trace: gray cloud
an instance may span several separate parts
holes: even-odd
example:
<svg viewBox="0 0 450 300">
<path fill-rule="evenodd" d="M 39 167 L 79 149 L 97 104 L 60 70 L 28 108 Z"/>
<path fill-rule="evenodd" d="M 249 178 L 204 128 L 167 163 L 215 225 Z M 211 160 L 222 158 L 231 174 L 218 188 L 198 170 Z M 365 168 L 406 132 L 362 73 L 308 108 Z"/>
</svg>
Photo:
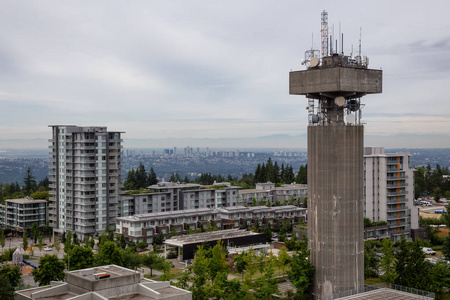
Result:
<svg viewBox="0 0 450 300">
<path fill-rule="evenodd" d="M 371 58 L 371 67 L 384 69 L 384 94 L 367 97 L 364 115 L 368 119 L 367 132 L 393 135 L 433 129 L 420 123 L 436 124 L 448 128 L 449 103 L 444 98 L 444 90 L 450 83 L 450 60 L 445 59 L 448 53 L 450 21 L 443 12 L 448 3 L 443 0 L 432 5 L 414 4 L 409 1 L 380 1 L 361 4 L 358 0 L 330 3 L 324 1 L 309 5 L 299 1 L 254 1 L 240 2 L 166 1 L 142 1 L 122 2 L 98 1 L 54 2 L 3 1 L 0 13 L 0 99 L 0 139 L 20 138 L 48 138 L 47 124 L 105 125 L 113 129 L 126 131 L 127 138 L 151 138 L 178 137 L 241 138 L 275 134 L 301 135 L 306 131 L 307 115 L 305 97 L 288 95 L 288 71 L 303 68 L 300 64 L 304 51 L 313 47 L 319 48 L 320 13 L 325 7 L 337 34 L 340 21 L 345 40 L 344 51 L 356 53 L 361 25 L 363 29 L 363 54 Z"/>
</svg>

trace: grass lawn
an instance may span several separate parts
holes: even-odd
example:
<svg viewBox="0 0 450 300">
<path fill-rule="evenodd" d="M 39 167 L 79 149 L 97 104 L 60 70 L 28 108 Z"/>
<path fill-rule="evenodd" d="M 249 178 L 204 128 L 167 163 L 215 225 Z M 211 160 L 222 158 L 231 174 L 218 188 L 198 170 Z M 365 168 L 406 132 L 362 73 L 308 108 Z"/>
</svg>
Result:
<svg viewBox="0 0 450 300">
<path fill-rule="evenodd" d="M 180 277 L 184 271 L 184 269 L 175 268 L 171 268 L 169 273 L 174 275 L 176 279 L 177 278 Z"/>
</svg>

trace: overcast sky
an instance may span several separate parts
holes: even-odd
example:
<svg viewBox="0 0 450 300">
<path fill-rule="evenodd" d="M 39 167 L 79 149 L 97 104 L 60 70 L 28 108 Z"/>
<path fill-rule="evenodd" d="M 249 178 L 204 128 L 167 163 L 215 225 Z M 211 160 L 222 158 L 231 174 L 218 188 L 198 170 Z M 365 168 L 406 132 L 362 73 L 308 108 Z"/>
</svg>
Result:
<svg viewBox="0 0 450 300">
<path fill-rule="evenodd" d="M 110 130 L 125 131 L 125 138 L 223 138 L 256 137 L 276 134 L 299 135 L 305 133 L 307 124 L 306 97 L 289 95 L 288 86 L 289 71 L 305 69 L 300 63 L 307 49 L 320 47 L 320 14 L 325 9 L 329 14 L 329 22 L 338 33 L 339 21 L 344 35 L 344 53 L 349 54 L 353 45 L 355 54 L 358 46 L 359 32 L 362 25 L 362 53 L 370 58 L 370 68 L 383 70 L 383 94 L 365 96 L 363 114 L 367 135 L 388 135 L 406 134 L 417 140 L 417 147 L 434 146 L 421 144 L 421 134 L 447 136 L 446 146 L 450 147 L 450 101 L 447 90 L 450 85 L 450 34 L 449 1 L 293 1 L 12 1 L 0 0 L 0 148 L 2 139 L 50 138 L 49 124 L 104 125 Z"/>
</svg>

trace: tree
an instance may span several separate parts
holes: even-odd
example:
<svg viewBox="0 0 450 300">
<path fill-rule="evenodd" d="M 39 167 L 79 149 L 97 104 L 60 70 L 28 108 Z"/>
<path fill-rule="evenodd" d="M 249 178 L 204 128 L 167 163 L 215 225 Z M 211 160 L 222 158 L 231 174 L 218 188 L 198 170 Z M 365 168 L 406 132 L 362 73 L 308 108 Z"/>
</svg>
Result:
<svg viewBox="0 0 450 300">
<path fill-rule="evenodd" d="M 116 237 L 117 243 L 117 244 L 120 248 L 125 249 L 126 247 L 126 241 L 124 236 L 122 235 L 120 235 Z"/>
<path fill-rule="evenodd" d="M 207 278 L 208 264 L 208 260 L 206 256 L 206 251 L 203 246 L 199 246 L 193 261 L 193 265 L 192 269 L 194 274 L 193 282 L 191 287 L 192 295 L 192 300 L 202 300 L 208 298 L 207 293 Z"/>
<path fill-rule="evenodd" d="M 148 187 L 148 182 L 149 182 L 147 173 L 144 166 L 141 161 L 139 165 L 139 166 L 135 173 L 135 187 L 138 189 L 143 189 L 147 187 Z"/>
<path fill-rule="evenodd" d="M 39 228 L 37 223 L 35 222 L 34 222 L 31 227 L 30 231 L 33 237 L 34 243 L 35 244 L 36 244 L 38 235 L 39 233 Z"/>
<path fill-rule="evenodd" d="M 375 252 L 370 243 L 365 243 L 364 246 L 364 279 L 368 278 L 377 277 L 378 275 L 378 267 L 379 261 L 378 257 Z"/>
<path fill-rule="evenodd" d="M 417 240 L 411 243 L 409 251 L 406 245 L 404 248 L 407 253 L 406 255 L 406 261 L 405 265 L 404 270 L 398 277 L 404 280 L 398 281 L 405 284 L 405 286 L 412 287 L 422 290 L 430 290 L 432 281 L 431 283 L 432 268 L 431 264 L 427 261 L 425 261 L 425 255 L 422 250 L 421 240 Z M 401 252 L 403 249 L 401 246 Z"/>
<path fill-rule="evenodd" d="M 149 172 L 148 177 L 148 183 L 149 187 L 151 185 L 157 184 L 158 182 L 157 176 L 153 168 L 154 167 L 152 167 Z M 187 176 L 185 179 L 185 182 L 190 182 L 188 181 L 190 180 L 186 181 Z"/>
<path fill-rule="evenodd" d="M 80 243 L 80 241 L 79 240 L 76 232 L 73 233 L 73 239 L 72 237 L 73 243 L 74 247 L 75 245 L 79 245 Z"/>
<path fill-rule="evenodd" d="M 38 190 L 47 191 L 49 190 L 49 186 L 50 182 L 48 178 L 49 177 L 45 177 L 43 180 L 39 181 L 38 186 L 37 185 L 38 189 Z M 36 199 L 38 198 L 33 198 Z"/>
<path fill-rule="evenodd" d="M 50 255 L 46 254 L 46 255 L 40 258 L 38 269 L 34 269 L 32 272 L 33 278 L 34 276 L 34 281 L 39 283 L 39 286 L 49 285 L 51 281 L 61 281 L 65 279 L 64 267 L 64 262 L 60 261 L 56 255 Z"/>
<path fill-rule="evenodd" d="M 138 268 L 142 263 L 143 261 L 143 256 L 137 253 L 130 248 L 125 249 L 127 250 L 122 250 L 122 252 L 124 260 L 124 265 L 123 265 L 125 268 L 134 269 Z"/>
<path fill-rule="evenodd" d="M 86 247 L 75 245 L 64 257 L 64 261 L 69 271 L 77 270 L 81 269 L 90 268 L 94 266 L 94 253 L 90 247 Z"/>
<path fill-rule="evenodd" d="M 447 237 L 445 239 L 442 250 L 443 255 L 448 259 L 449 257 L 450 259 L 450 232 Z"/>
<path fill-rule="evenodd" d="M 50 196 L 50 193 L 47 191 L 37 191 L 33 193 L 30 196 L 31 198 L 36 199 L 48 200 Z"/>
<path fill-rule="evenodd" d="M 295 181 L 298 184 L 307 184 L 307 164 L 304 165 L 306 166 L 301 165 L 297 174 Z"/>
<path fill-rule="evenodd" d="M 287 248 L 283 246 L 280 250 L 278 254 L 278 262 L 279 268 L 280 266 L 282 270 L 282 274 L 284 274 L 284 269 L 286 264 L 290 262 L 290 257 L 288 253 Z"/>
<path fill-rule="evenodd" d="M 176 286 L 182 289 L 189 289 L 189 285 L 188 283 L 191 272 L 189 269 L 185 269 L 180 277 L 179 277 L 177 282 L 173 284 Z"/>
<path fill-rule="evenodd" d="M 6 239 L 4 229 L 0 229 L 0 245 L 2 248 L 2 253 L 5 245 Z"/>
<path fill-rule="evenodd" d="M 48 237 L 49 241 L 50 242 L 51 242 L 52 236 L 52 227 L 49 226 L 49 222 L 47 222 L 44 228 L 44 233 L 46 233 Z"/>
<path fill-rule="evenodd" d="M 437 201 L 441 198 L 442 194 L 441 188 L 438 186 L 434 188 L 433 191 L 433 196 L 435 200 L 436 201 Z"/>
<path fill-rule="evenodd" d="M 38 244 L 37 245 L 40 251 L 42 251 L 44 245 L 43 243 L 43 239 L 42 234 L 43 233 L 39 232 L 38 240 Z"/>
<path fill-rule="evenodd" d="M 153 269 L 158 269 L 161 265 L 164 258 L 159 257 L 155 252 L 150 252 L 146 255 L 143 255 L 142 260 L 142 264 L 146 266 L 150 269 L 150 276 L 154 276 L 153 275 L 152 273 Z"/>
<path fill-rule="evenodd" d="M 263 233 L 265 234 L 266 238 L 268 241 L 269 242 L 273 241 L 272 240 L 272 231 L 270 227 L 270 224 L 266 225 L 268 226 L 265 226 L 262 232 Z"/>
<path fill-rule="evenodd" d="M 11 285 L 7 277 L 5 276 L 0 276 L 0 299 L 7 300 L 14 300 L 14 289 Z"/>
<path fill-rule="evenodd" d="M 229 300 L 235 300 L 246 299 L 246 297 L 248 293 L 248 291 L 244 289 L 240 281 L 235 278 L 235 279 L 230 280 L 225 282 L 224 291 L 224 299 Z"/>
<path fill-rule="evenodd" d="M 9 264 L 5 264 L 0 270 L 0 277 L 2 276 L 6 277 L 11 285 L 14 289 L 21 285 L 23 283 L 22 279 L 22 275 L 18 266 L 11 267 Z"/>
<path fill-rule="evenodd" d="M 29 166 L 26 172 L 26 176 L 23 178 L 24 182 L 24 191 L 26 195 L 30 195 L 34 191 L 36 190 L 37 186 L 35 178 L 32 174 L 30 167 Z"/>
<path fill-rule="evenodd" d="M 63 234 L 64 243 L 63 241 L 64 247 L 64 252 L 67 253 L 71 250 L 73 246 L 72 239 L 72 234 L 70 230 L 69 230 L 65 236 L 65 239 Z"/>
<path fill-rule="evenodd" d="M 310 250 L 307 249 L 307 239 L 301 241 L 301 249 L 295 251 L 291 259 L 290 267 L 290 271 L 288 271 L 288 276 L 299 293 L 310 293 L 312 289 L 312 281 L 315 271 L 314 267 L 311 262 L 308 258 L 310 254 Z"/>
<path fill-rule="evenodd" d="M 247 265 L 247 261 L 245 260 L 245 256 L 248 254 L 245 252 L 243 252 L 233 257 L 233 259 L 234 265 L 239 274 L 240 272 L 242 275 L 245 270 Z"/>
<path fill-rule="evenodd" d="M 123 255 L 119 248 L 114 242 L 110 241 L 107 241 L 100 245 L 100 247 L 98 253 L 96 257 L 97 265 L 101 266 L 102 265 L 108 265 L 115 264 L 121 266 L 123 265 Z"/>
<path fill-rule="evenodd" d="M 24 251 L 27 251 L 28 247 L 28 243 L 27 232 L 25 228 L 24 230 L 23 237 L 22 246 Z"/>
<path fill-rule="evenodd" d="M 380 260 L 380 268 L 383 273 L 381 277 L 381 279 L 385 282 L 390 283 L 394 283 L 398 275 L 395 270 L 395 258 L 393 253 L 394 251 L 394 247 L 392 243 L 389 239 L 384 239 L 382 243 L 382 248 L 381 252 L 383 255 L 381 259 Z"/>
<path fill-rule="evenodd" d="M 136 182 L 135 175 L 135 171 L 134 169 L 130 169 L 127 174 L 127 178 L 124 183 L 124 189 L 127 190 L 132 190 L 136 189 Z"/>
<path fill-rule="evenodd" d="M 56 240 L 54 244 L 54 246 L 58 253 L 59 253 L 61 246 L 60 242 L 57 240 Z"/>
<path fill-rule="evenodd" d="M 215 246 L 211 249 L 212 255 L 210 259 L 209 260 L 208 265 L 209 277 L 213 282 L 218 273 L 228 273 L 229 267 L 228 269 L 228 265 L 226 261 L 226 255 L 224 249 L 223 243 L 219 240 Z"/>
<path fill-rule="evenodd" d="M 276 277 L 275 279 L 274 272 L 274 259 L 269 257 L 269 261 L 264 269 L 263 275 L 259 278 L 258 283 L 258 287 L 256 288 L 255 295 L 258 299 L 271 299 L 271 295 L 280 293 L 278 289 L 278 281 Z"/>
</svg>

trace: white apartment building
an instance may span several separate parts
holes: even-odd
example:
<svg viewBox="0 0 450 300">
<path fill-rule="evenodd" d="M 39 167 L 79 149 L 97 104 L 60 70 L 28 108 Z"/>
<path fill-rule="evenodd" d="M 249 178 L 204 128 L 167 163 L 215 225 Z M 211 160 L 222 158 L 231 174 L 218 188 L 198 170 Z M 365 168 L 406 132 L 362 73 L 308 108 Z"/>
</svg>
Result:
<svg viewBox="0 0 450 300">
<path fill-rule="evenodd" d="M 247 189 L 239 191 L 239 205 L 244 206 L 252 206 L 255 199 L 256 203 L 263 201 L 272 205 L 279 203 L 278 205 L 283 204 L 287 201 L 294 199 L 294 201 L 306 199 L 307 197 L 307 186 L 302 184 L 285 184 L 280 187 L 276 187 L 274 183 L 269 182 L 265 183 L 257 183 L 255 189 Z"/>
<path fill-rule="evenodd" d="M 226 206 L 233 206 L 237 205 L 240 187 L 236 186 L 231 186 L 230 183 L 216 183 L 211 186 L 203 186 L 199 184 L 187 183 L 161 182 L 147 188 L 152 191 L 148 193 L 132 194 L 123 194 L 121 199 L 119 216 L 124 217 L 138 214 L 142 214 L 194 209 L 203 208 L 220 208 Z"/>
<path fill-rule="evenodd" d="M 406 152 L 392 153 L 384 153 L 384 147 L 366 147 L 364 158 L 364 215 L 372 221 L 387 221 L 389 228 L 389 235 L 393 241 L 401 240 L 401 235 L 410 240 L 411 236 L 411 230 L 419 229 L 419 213 L 417 207 L 413 207 L 414 193 L 414 170 L 410 166 L 410 154 Z"/>
<path fill-rule="evenodd" d="M 32 226 L 34 222 L 41 228 L 45 226 L 47 221 L 47 200 L 36 200 L 27 197 L 27 198 L 5 200 L 5 205 L 0 205 L 0 227 L 8 229 L 15 233 L 22 234 L 26 228 L 28 231 Z"/>
<path fill-rule="evenodd" d="M 306 208 L 300 208 L 296 206 L 288 205 L 287 206 L 269 207 L 264 206 L 248 207 L 237 206 L 233 207 L 223 207 L 219 209 L 205 208 L 191 209 L 167 212 L 141 214 L 124 217 L 120 217 L 116 219 L 116 234 L 122 234 L 129 240 L 136 242 L 141 242 L 152 243 L 155 237 L 162 234 L 166 239 L 171 232 L 175 231 L 177 235 L 184 233 L 189 230 L 205 229 L 209 226 L 216 227 L 219 229 L 232 229 L 248 226 L 254 226 L 258 221 L 258 225 L 262 227 L 269 225 L 273 226 L 279 224 L 284 220 L 291 220 L 294 225 L 306 221 Z"/>
<path fill-rule="evenodd" d="M 108 132 L 106 127 L 82 127 L 70 125 L 51 125 L 52 131 L 52 139 L 50 139 L 50 169 L 49 178 L 50 182 L 49 217 L 50 225 L 58 234 L 69 230 L 76 233 L 81 238 L 114 227 L 117 214 L 121 183 L 121 157 L 122 145 L 121 132 Z"/>
</svg>

